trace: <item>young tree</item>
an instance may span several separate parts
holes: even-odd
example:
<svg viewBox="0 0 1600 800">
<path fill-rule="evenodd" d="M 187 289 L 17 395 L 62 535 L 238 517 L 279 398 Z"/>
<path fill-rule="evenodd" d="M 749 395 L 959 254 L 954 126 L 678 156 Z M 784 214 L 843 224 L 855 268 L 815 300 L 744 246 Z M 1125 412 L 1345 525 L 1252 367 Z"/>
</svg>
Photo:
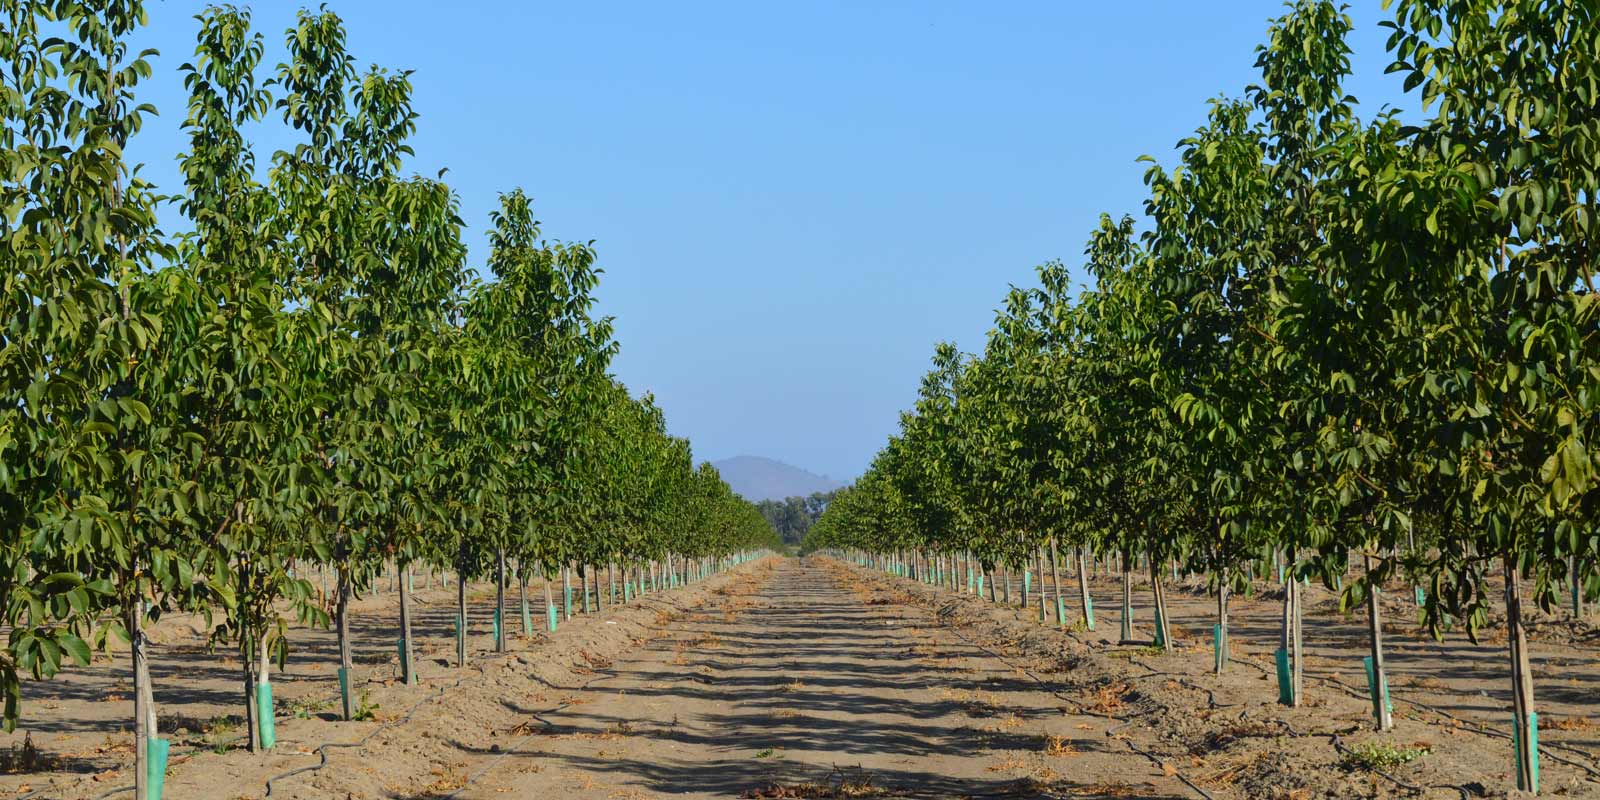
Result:
<svg viewBox="0 0 1600 800">
<path fill-rule="evenodd" d="M 1600 75 L 1600 58 L 1592 41 L 1600 13 L 1591 3 L 1480 0 L 1458 3 L 1403 0 L 1395 4 L 1389 47 L 1408 90 L 1418 89 L 1432 116 L 1418 133 L 1416 147 L 1439 163 L 1432 207 L 1412 212 L 1442 245 L 1437 264 L 1487 281 L 1490 304 L 1477 319 L 1484 339 L 1465 370 L 1428 374 L 1429 394 L 1451 404 L 1442 426 L 1455 457 L 1439 470 L 1457 476 L 1468 496 L 1473 534 L 1442 538 L 1434 594 L 1473 631 L 1484 616 L 1487 574 L 1496 565 L 1502 571 L 1512 674 L 1517 786 L 1537 792 L 1536 714 L 1522 611 L 1521 576 L 1532 576 L 1537 600 L 1549 605 L 1572 560 L 1594 556 L 1594 449 L 1589 443 L 1596 420 L 1592 399 L 1600 373 L 1600 337 L 1596 327 L 1597 218 L 1600 214 L 1600 138 L 1596 138 L 1594 83 Z"/>
<path fill-rule="evenodd" d="M 1190 561 L 1206 573 L 1217 598 L 1215 671 L 1220 674 L 1227 665 L 1229 592 L 1248 589 L 1246 566 L 1262 545 L 1263 527 L 1250 524 L 1260 482 L 1274 478 L 1259 471 L 1262 440 L 1253 429 L 1255 421 L 1274 414 L 1273 398 L 1260 393 L 1259 375 L 1269 361 L 1259 333 L 1267 324 L 1270 271 L 1262 228 L 1267 189 L 1260 131 L 1250 122 L 1250 108 L 1241 102 L 1213 101 L 1208 125 L 1180 143 L 1182 165 L 1169 173 L 1154 165 L 1145 175 L 1152 194 L 1145 208 L 1154 225 L 1146 239 L 1155 266 L 1152 386 L 1176 417 L 1157 479 L 1166 482 L 1179 525 L 1195 532 L 1198 541 Z"/>
<path fill-rule="evenodd" d="M 293 341 L 283 323 L 284 297 L 278 277 L 280 240 L 273 228 L 274 198 L 254 180 L 254 157 L 240 127 L 260 120 L 271 103 L 268 93 L 257 86 L 255 74 L 263 50 L 261 37 L 251 32 L 248 12 L 216 6 L 201 14 L 194 59 L 181 68 L 191 93 L 185 125 L 191 148 L 180 158 L 188 190 L 181 207 L 194 225 L 181 253 L 185 308 L 170 307 L 165 315 L 174 347 L 163 362 L 171 367 L 162 382 L 179 388 L 191 443 L 186 449 L 183 474 L 195 488 L 194 521 L 219 565 L 229 564 L 224 624 L 212 632 L 215 639 L 235 638 L 243 656 L 246 717 L 253 721 L 249 743 L 270 746 L 272 704 L 266 669 L 270 654 L 285 652 L 284 624 L 274 604 L 287 596 L 302 621 L 321 622 L 308 582 L 291 574 L 287 566 L 311 551 L 294 526 L 305 501 L 292 474 L 305 442 L 293 421 L 306 409 L 297 404 L 290 371 L 278 353 L 292 351 Z"/>
</svg>

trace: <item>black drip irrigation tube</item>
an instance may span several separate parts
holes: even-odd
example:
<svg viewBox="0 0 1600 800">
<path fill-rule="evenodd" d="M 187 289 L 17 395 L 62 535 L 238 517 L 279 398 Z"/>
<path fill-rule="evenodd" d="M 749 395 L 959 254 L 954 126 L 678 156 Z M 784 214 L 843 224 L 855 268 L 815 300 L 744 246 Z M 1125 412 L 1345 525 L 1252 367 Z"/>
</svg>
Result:
<svg viewBox="0 0 1600 800">
<path fill-rule="evenodd" d="M 314 750 L 321 758 L 321 763 L 315 766 L 300 768 L 268 779 L 266 783 L 266 793 L 270 796 L 274 782 L 294 774 L 319 769 L 326 765 L 327 756 L 324 750 L 341 747 L 357 747 L 362 745 L 378 732 L 408 721 L 417 708 L 424 703 L 436 698 L 445 691 L 459 686 L 466 677 L 462 677 L 449 687 L 442 687 L 439 692 L 417 703 L 397 722 L 377 728 L 356 743 L 324 743 Z M 134 791 L 137 787 L 131 784 L 112 788 L 98 795 L 93 796 L 92 800 L 103 800 L 121 793 Z M 47 787 L 18 797 L 13 800 L 34 800 L 60 787 Z M 479 665 L 479 674 L 483 671 Z"/>
<path fill-rule="evenodd" d="M 323 742 L 312 751 L 320 757 L 317 764 L 297 768 L 269 777 L 265 782 L 265 795 L 271 798 L 276 783 L 304 773 L 319 771 L 327 766 L 329 759 L 329 751 L 335 749 L 350 749 L 363 747 L 367 742 L 380 733 L 408 723 L 416 712 L 424 705 L 441 698 L 446 692 L 454 690 L 470 679 L 481 679 L 487 675 L 485 667 L 481 660 L 473 665 L 478 675 L 462 676 L 446 687 L 442 685 L 432 694 L 415 703 L 398 719 L 375 728 L 354 742 Z M 513 654 L 507 653 L 500 658 L 491 658 L 493 662 L 503 662 Z"/>
<path fill-rule="evenodd" d="M 1366 767 L 1369 771 L 1406 790 L 1418 793 L 1431 789 L 1449 790 L 1458 793 L 1463 800 L 1472 800 L 1474 793 L 1464 786 L 1453 784 L 1420 785 L 1411 783 L 1377 767 Z M 1327 737 L 1336 752 L 1348 757 L 1355 757 L 1355 752 L 1343 744 L 1341 736 L 1334 732 L 1305 734 L 1295 730 L 1291 724 L 1285 720 L 1279 720 L 1292 736 L 1300 737 L 1317 736 Z"/>
<path fill-rule="evenodd" d="M 1374 766 L 1367 766 L 1368 770 L 1407 790 L 1420 793 L 1429 789 L 1437 789 L 1450 790 L 1457 792 L 1463 800 L 1472 800 L 1473 794 L 1466 787 L 1455 784 L 1441 784 L 1425 786 L 1413 784 Z M 1353 751 L 1344 745 L 1340 736 L 1334 732 L 1325 734 L 1337 752 L 1348 757 L 1352 757 L 1356 755 Z"/>
</svg>

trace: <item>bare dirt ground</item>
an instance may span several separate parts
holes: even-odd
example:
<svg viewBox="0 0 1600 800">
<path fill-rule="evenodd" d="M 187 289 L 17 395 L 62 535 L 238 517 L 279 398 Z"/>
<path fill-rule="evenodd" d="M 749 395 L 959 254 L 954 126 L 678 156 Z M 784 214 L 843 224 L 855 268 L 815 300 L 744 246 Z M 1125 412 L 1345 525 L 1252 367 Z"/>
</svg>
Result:
<svg viewBox="0 0 1600 800">
<path fill-rule="evenodd" d="M 1444 723 L 1456 717 L 1472 724 L 1509 732 L 1511 713 L 1511 671 L 1503 615 L 1494 619 L 1473 644 L 1462 630 L 1450 630 L 1438 642 L 1420 625 L 1411 593 L 1398 585 L 1384 595 L 1385 652 L 1391 692 L 1398 711 Z M 1567 613 L 1546 614 L 1532 611 L 1530 645 L 1542 746 L 1559 746 L 1554 756 L 1575 758 L 1592 767 L 1600 766 L 1600 635 L 1592 624 L 1572 620 Z M 1364 610 L 1346 616 L 1338 611 L 1336 596 L 1321 587 L 1313 587 L 1306 597 L 1304 648 L 1307 674 L 1329 691 L 1342 691 L 1329 681 L 1363 692 L 1366 685 L 1362 658 L 1370 653 Z M 1254 598 L 1235 598 L 1230 605 L 1231 655 L 1270 668 L 1279 636 L 1282 596 L 1274 587 Z M 1205 666 L 1210 664 L 1210 634 L 1215 615 L 1215 601 L 1198 582 L 1168 596 L 1174 622 L 1185 631 L 1182 642 L 1200 649 Z M 1095 640 L 1109 646 L 1120 630 L 1120 584 L 1101 579 L 1094 585 L 1098 616 Z M 1150 615 L 1148 597 L 1136 597 L 1135 619 L 1149 636 Z M 1591 784 L 1590 791 L 1600 793 L 1600 784 Z"/>
<path fill-rule="evenodd" d="M 244 685 L 241 664 L 235 650 L 209 648 L 203 620 L 195 615 L 171 615 L 150 630 L 153 680 L 161 731 L 173 743 L 166 797 L 260 797 L 265 784 L 254 777 L 317 762 L 312 750 L 323 742 L 352 740 L 461 679 L 479 675 L 486 660 L 493 660 L 493 584 L 468 584 L 468 668 L 454 667 L 455 586 L 419 577 L 415 580 L 413 632 L 421 686 L 407 687 L 399 682 L 397 593 L 391 584 L 352 603 L 352 640 L 356 675 L 352 692 L 357 706 L 367 705 L 375 719 L 359 723 L 338 720 L 337 639 L 331 630 L 294 625 L 289 628 L 290 653 L 285 669 L 272 669 L 278 746 L 270 755 L 243 752 Z M 132 680 L 125 648 L 119 648 L 85 668 L 70 666 L 49 681 L 23 681 L 23 719 L 14 733 L 0 735 L 0 797 L 91 798 L 132 783 Z M 515 588 L 509 590 L 504 615 L 509 643 L 514 651 L 567 643 L 605 621 L 580 614 L 553 636 L 545 632 L 543 583 L 528 587 L 534 635 L 524 637 Z M 582 590 L 574 590 L 574 604 L 581 611 Z M 562 601 L 559 580 L 553 587 L 558 606 Z M 114 796 L 132 798 L 131 789 Z"/>
<path fill-rule="evenodd" d="M 1061 631 L 1026 612 L 824 558 L 772 559 L 580 618 L 503 656 L 479 652 L 467 671 L 449 668 L 451 607 L 441 597 L 424 611 L 423 687 L 393 685 L 391 611 L 375 599 L 364 640 L 374 721 L 339 723 L 328 709 L 278 716 L 279 746 L 273 753 L 210 752 L 205 733 L 173 735 L 185 743 L 168 782 L 167 798 L 259 798 L 295 798 L 477 800 L 496 797 L 997 798 L 1463 798 L 1508 796 L 1510 743 L 1478 729 L 1506 729 L 1501 643 L 1432 645 L 1392 602 L 1396 731 L 1372 733 L 1359 656 L 1365 652 L 1362 625 L 1308 599 L 1306 623 L 1310 673 L 1306 708 L 1279 707 L 1266 656 L 1276 644 L 1276 604 L 1264 598 L 1234 604 L 1234 663 L 1222 677 L 1210 671 L 1208 599 L 1173 591 L 1170 600 L 1182 647 L 1174 655 L 1117 642 L 1116 584 L 1097 581 L 1097 631 Z M 1600 798 L 1595 729 L 1584 724 L 1600 702 L 1595 654 L 1582 628 L 1550 624 L 1536 645 L 1548 744 L 1543 770 L 1545 795 Z M 102 717 L 61 715 L 34 725 L 56 770 L 5 777 L 0 796 L 94 797 L 126 781 L 125 699 Z M 236 668 L 195 659 L 172 659 L 174 693 L 218 682 L 217 708 L 236 714 Z M 56 696 L 61 710 L 88 708 L 122 667 Z M 332 676 L 332 657 L 299 668 L 312 700 Z M 1413 752 L 1412 761 L 1377 764 L 1355 755 Z M 474 642 L 487 646 L 487 615 L 480 603 Z M 1465 722 L 1412 706 L 1419 699 Z M 1148 636 L 1148 609 L 1134 612 Z M 74 756 L 61 742 L 89 750 Z"/>
<path fill-rule="evenodd" d="M 1076 580 L 1062 580 L 1072 631 L 1042 640 L 1037 605 L 1025 611 L 870 573 L 918 595 L 935 595 L 989 621 L 976 629 L 994 630 L 1035 657 L 1048 659 L 1052 651 L 1070 667 L 1063 679 L 1069 686 L 1089 677 L 1129 683 L 1130 707 L 1141 708 L 1147 725 L 1161 734 L 1169 757 L 1189 753 L 1197 782 L 1218 796 L 1283 797 L 1415 796 L 1426 797 L 1506 797 L 1511 783 L 1509 669 L 1503 625 L 1491 625 L 1474 645 L 1458 630 L 1437 642 L 1419 627 L 1409 593 L 1394 590 L 1385 599 L 1385 636 L 1397 730 L 1381 736 L 1371 732 L 1371 712 L 1361 658 L 1368 653 L 1364 616 L 1339 614 L 1333 594 L 1315 586 L 1307 593 L 1305 622 L 1307 708 L 1292 710 L 1277 705 L 1271 653 L 1277 647 L 1281 602 L 1274 589 L 1254 598 L 1236 598 L 1230 608 L 1233 659 L 1223 676 L 1214 676 L 1211 633 L 1216 601 L 1197 584 L 1168 593 L 1177 652 L 1168 655 L 1136 643 L 1119 643 L 1121 580 L 1107 575 L 1090 583 L 1098 622 L 1093 633 L 1080 628 Z M 1537 614 L 1532 645 L 1538 707 L 1541 714 L 1542 790 L 1553 796 L 1600 797 L 1600 644 L 1591 625 L 1558 615 Z M 1349 749 L 1392 754 L 1411 750 L 1412 761 L 1383 766 L 1390 779 L 1357 764 Z M 1135 639 L 1151 637 L 1148 586 L 1140 579 L 1134 599 Z M 1020 586 L 1012 585 L 1012 600 L 1020 600 Z"/>
<path fill-rule="evenodd" d="M 816 560 L 790 560 L 741 581 L 717 602 L 677 619 L 650 645 L 617 661 L 561 708 L 533 715 L 528 738 L 506 750 L 456 796 L 463 798 L 562 796 L 604 798 L 995 797 L 1186 797 L 1182 784 L 1108 734 L 1115 721 L 1071 711 L 1053 694 L 937 624 L 923 609 L 901 603 L 833 565 Z"/>
</svg>

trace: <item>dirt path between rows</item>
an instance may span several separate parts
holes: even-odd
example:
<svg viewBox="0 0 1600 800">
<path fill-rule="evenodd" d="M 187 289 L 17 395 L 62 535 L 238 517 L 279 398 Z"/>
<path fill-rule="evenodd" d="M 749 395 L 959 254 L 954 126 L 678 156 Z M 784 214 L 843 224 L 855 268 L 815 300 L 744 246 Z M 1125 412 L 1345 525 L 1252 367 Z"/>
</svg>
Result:
<svg viewBox="0 0 1600 800">
<path fill-rule="evenodd" d="M 520 743 L 463 768 L 476 771 L 473 782 L 448 795 L 468 800 L 501 797 L 649 798 L 806 797 L 1193 797 L 1178 781 L 1107 734 L 1114 721 L 1068 713 L 1059 699 L 932 621 L 926 611 L 890 600 L 850 580 L 841 569 L 815 560 L 786 559 L 760 579 L 752 575 L 714 602 L 672 622 L 657 640 L 600 670 L 586 687 L 573 686 L 561 709 L 527 715 L 528 734 Z"/>
</svg>

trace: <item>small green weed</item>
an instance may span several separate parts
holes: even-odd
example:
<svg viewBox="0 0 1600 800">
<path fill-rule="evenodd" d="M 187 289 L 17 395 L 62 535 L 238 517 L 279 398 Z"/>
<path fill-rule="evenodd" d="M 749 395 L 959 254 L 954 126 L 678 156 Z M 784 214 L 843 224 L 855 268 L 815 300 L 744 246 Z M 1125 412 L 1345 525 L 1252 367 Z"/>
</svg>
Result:
<svg viewBox="0 0 1600 800">
<path fill-rule="evenodd" d="M 242 720 L 236 716 L 217 716 L 205 723 L 203 730 L 207 749 L 216 754 L 224 754 L 231 750 L 238 739 L 238 733 L 242 728 Z"/>
<path fill-rule="evenodd" d="M 381 705 L 370 702 L 370 693 L 364 690 L 361 694 L 356 707 L 353 712 L 352 719 L 356 721 L 367 721 L 375 719 L 377 711 Z"/>
<path fill-rule="evenodd" d="M 289 716 L 298 719 L 310 719 L 316 714 L 331 708 L 333 700 L 321 700 L 310 698 L 279 700 L 278 706 Z"/>
<path fill-rule="evenodd" d="M 1416 760 L 1429 753 L 1429 749 L 1424 745 L 1408 747 L 1376 742 L 1368 742 L 1351 748 L 1345 755 L 1343 760 L 1347 767 L 1370 771 L 1377 770 L 1389 770 Z"/>
</svg>

